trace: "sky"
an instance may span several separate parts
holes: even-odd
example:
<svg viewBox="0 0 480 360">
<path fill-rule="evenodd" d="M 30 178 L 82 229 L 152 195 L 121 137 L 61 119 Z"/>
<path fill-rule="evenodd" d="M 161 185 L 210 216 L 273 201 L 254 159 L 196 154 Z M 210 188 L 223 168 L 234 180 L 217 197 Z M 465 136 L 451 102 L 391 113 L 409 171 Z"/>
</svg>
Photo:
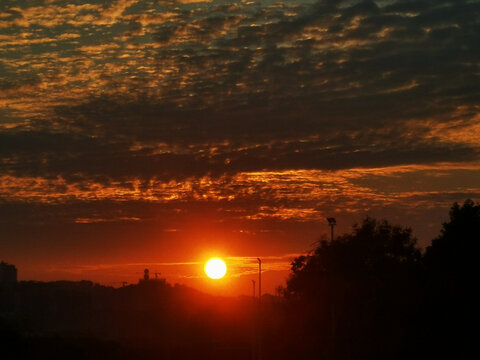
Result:
<svg viewBox="0 0 480 360">
<path fill-rule="evenodd" d="M 20 280 L 87 279 L 119 287 L 122 281 L 136 282 L 145 267 L 167 279 L 219 294 L 249 294 L 257 269 L 257 256 L 264 260 L 265 291 L 273 292 L 288 274 L 290 259 L 312 249 L 320 238 L 330 233 L 325 217 L 337 218 L 336 234 L 351 231 L 352 224 L 370 216 L 411 228 L 423 248 L 437 235 L 452 203 L 480 197 L 480 2 L 456 0 L 315 1 L 77 0 L 0 0 L 0 259 L 18 266 Z M 208 281 L 202 273 L 203 262 L 210 256 L 224 256 L 229 267 L 227 279 L 217 282 Z"/>
</svg>

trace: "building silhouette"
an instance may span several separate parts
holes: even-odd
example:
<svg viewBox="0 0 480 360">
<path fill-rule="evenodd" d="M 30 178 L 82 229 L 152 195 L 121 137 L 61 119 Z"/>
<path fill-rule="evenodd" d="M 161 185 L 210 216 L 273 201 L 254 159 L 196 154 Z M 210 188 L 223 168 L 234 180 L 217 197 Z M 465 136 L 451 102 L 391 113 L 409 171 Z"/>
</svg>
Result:
<svg viewBox="0 0 480 360">
<path fill-rule="evenodd" d="M 1 263 L 0 261 L 0 284 L 9 283 L 13 283 L 17 282 L 17 269 L 14 265 L 8 264 L 2 261 Z"/>
</svg>

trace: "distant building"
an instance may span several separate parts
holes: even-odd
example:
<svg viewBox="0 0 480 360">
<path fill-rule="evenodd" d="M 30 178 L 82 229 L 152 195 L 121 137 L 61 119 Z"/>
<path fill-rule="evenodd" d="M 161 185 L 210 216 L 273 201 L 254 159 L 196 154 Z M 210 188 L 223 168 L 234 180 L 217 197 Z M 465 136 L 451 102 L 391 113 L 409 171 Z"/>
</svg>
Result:
<svg viewBox="0 0 480 360">
<path fill-rule="evenodd" d="M 13 265 L 8 264 L 2 261 L 1 263 L 0 261 L 0 284 L 5 283 L 13 283 L 17 282 L 17 268 Z"/>
<path fill-rule="evenodd" d="M 145 283 L 151 284 L 155 284 L 159 285 L 161 284 L 165 285 L 166 284 L 166 280 L 163 278 L 161 278 L 158 276 L 162 274 L 158 272 L 155 272 L 153 273 L 155 277 L 153 278 L 150 277 L 150 271 L 147 267 L 145 270 L 144 268 L 144 274 L 143 278 L 140 278 L 138 283 L 141 284 L 147 284 Z"/>
<path fill-rule="evenodd" d="M 144 275 L 143 278 L 139 279 L 139 284 L 141 283 L 145 283 L 150 281 L 149 269 L 145 269 L 144 271 Z"/>
</svg>

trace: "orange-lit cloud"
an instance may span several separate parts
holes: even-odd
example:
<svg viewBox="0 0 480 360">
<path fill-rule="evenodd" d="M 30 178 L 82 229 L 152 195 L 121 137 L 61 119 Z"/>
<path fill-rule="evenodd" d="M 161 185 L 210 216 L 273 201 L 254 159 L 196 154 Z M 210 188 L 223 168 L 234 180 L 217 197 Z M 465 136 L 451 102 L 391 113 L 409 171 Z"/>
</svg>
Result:
<svg viewBox="0 0 480 360">
<path fill-rule="evenodd" d="M 180 254 L 191 259 L 196 251 L 218 247 L 233 258 L 277 255 L 303 252 L 326 231 L 325 216 L 336 216 L 340 233 L 366 215 L 386 217 L 414 228 L 424 246 L 435 236 L 452 202 L 479 198 L 480 150 L 478 135 L 480 131 L 477 54 L 479 2 L 456 3 L 451 1 L 336 2 L 299 0 L 287 2 L 169 1 L 132 0 L 67 2 L 54 0 L 29 3 L 15 0 L 0 3 L 0 223 L 7 224 L 0 231 L 0 251 L 26 267 L 31 259 L 68 258 L 80 267 L 87 255 L 99 263 L 164 263 Z M 282 258 L 278 264 L 279 271 L 289 261 Z"/>
</svg>

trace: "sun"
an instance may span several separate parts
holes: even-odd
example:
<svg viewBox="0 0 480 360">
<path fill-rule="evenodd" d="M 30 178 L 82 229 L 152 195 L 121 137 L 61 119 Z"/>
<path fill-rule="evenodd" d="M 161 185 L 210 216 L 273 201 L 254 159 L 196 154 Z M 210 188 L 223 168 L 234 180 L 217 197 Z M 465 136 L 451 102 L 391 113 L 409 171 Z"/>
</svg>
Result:
<svg viewBox="0 0 480 360">
<path fill-rule="evenodd" d="M 204 269 L 207 276 L 213 279 L 219 279 L 223 277 L 226 273 L 227 269 L 225 262 L 219 258 L 211 258 L 206 264 Z"/>
</svg>

